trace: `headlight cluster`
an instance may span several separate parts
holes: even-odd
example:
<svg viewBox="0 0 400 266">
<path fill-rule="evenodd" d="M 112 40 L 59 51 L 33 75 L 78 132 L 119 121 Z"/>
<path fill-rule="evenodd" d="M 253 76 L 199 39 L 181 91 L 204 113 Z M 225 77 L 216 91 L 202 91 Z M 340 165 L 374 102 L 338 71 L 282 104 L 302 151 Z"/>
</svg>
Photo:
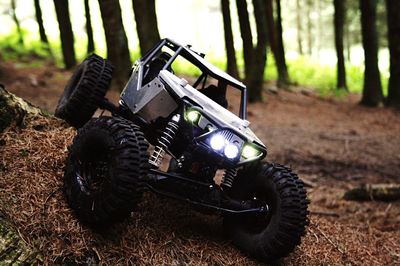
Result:
<svg viewBox="0 0 400 266">
<path fill-rule="evenodd" d="M 226 158 L 233 160 L 240 156 L 247 160 L 260 156 L 262 152 L 252 145 L 244 142 L 241 138 L 237 136 L 233 133 L 227 130 L 217 130 L 212 126 L 211 126 L 213 133 L 212 132 L 205 142 L 215 151 L 219 153 L 223 153 Z M 195 125 L 199 127 L 204 129 L 209 127 L 206 119 L 204 119 L 199 111 L 191 109 L 193 110 L 187 110 L 186 115 L 186 120 Z"/>
<path fill-rule="evenodd" d="M 229 159 L 236 159 L 239 153 L 239 143 L 231 143 L 222 135 L 218 133 L 216 133 L 211 137 L 209 142 L 212 149 L 219 152 L 223 151 L 224 155 Z"/>
</svg>

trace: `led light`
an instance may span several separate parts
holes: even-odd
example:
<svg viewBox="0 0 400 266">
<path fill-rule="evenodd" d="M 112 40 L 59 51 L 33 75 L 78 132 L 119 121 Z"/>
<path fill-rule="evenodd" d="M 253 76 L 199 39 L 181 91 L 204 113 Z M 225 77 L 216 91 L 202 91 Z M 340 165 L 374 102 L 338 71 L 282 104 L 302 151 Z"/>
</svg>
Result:
<svg viewBox="0 0 400 266">
<path fill-rule="evenodd" d="M 212 136 L 210 140 L 210 144 L 212 149 L 219 151 L 223 149 L 225 145 L 225 138 L 221 135 L 217 134 L 213 136 Z"/>
<path fill-rule="evenodd" d="M 260 153 L 260 151 L 250 145 L 245 145 L 243 148 L 242 152 L 242 156 L 247 159 L 250 158 L 258 156 Z"/>
<path fill-rule="evenodd" d="M 200 118 L 201 114 L 198 111 L 192 110 L 187 113 L 187 118 L 190 122 L 195 123 L 197 123 Z"/>
<path fill-rule="evenodd" d="M 239 150 L 237 146 L 233 144 L 229 144 L 225 146 L 224 152 L 225 156 L 229 159 L 233 159 L 237 157 L 239 153 Z"/>
</svg>

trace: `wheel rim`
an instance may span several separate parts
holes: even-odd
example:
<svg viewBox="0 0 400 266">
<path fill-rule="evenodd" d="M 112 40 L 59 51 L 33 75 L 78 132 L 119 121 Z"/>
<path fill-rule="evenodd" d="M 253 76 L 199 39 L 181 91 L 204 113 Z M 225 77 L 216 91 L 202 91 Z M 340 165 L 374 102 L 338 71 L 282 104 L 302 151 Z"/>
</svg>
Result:
<svg viewBox="0 0 400 266">
<path fill-rule="evenodd" d="M 112 157 L 110 147 L 109 138 L 105 135 L 100 134 L 99 136 L 92 138 L 86 142 L 78 153 L 76 159 L 75 175 L 77 183 L 81 191 L 88 195 L 97 194 L 110 184 Z"/>
<path fill-rule="evenodd" d="M 79 162 L 79 166 L 76 172 L 76 177 L 80 188 L 84 193 L 88 195 L 101 191 L 104 183 L 106 183 L 109 177 L 108 172 L 109 174 L 109 166 L 107 161 L 103 160 L 95 162 L 87 161 Z"/>
<path fill-rule="evenodd" d="M 261 233 L 267 229 L 272 223 L 275 223 L 277 210 L 278 206 L 277 196 L 269 185 L 265 184 L 255 187 L 255 191 L 249 195 L 246 195 L 246 199 L 255 199 L 260 202 L 260 206 L 268 205 L 268 212 L 261 214 L 254 214 L 246 215 L 242 216 L 238 225 L 242 228 L 242 230 L 250 234 L 257 234 Z"/>
</svg>

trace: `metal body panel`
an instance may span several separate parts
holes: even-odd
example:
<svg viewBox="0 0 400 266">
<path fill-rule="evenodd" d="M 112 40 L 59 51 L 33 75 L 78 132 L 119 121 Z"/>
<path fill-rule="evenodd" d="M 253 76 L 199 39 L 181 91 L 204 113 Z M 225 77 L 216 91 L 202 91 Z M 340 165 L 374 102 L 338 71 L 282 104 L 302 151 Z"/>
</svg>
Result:
<svg viewBox="0 0 400 266">
<path fill-rule="evenodd" d="M 251 142 L 255 142 L 262 146 L 266 147 L 257 137 L 251 130 L 249 127 L 250 122 L 242 119 L 237 116 L 231 112 L 210 99 L 205 95 L 188 84 L 189 83 L 185 80 L 177 77 L 168 71 L 162 70 L 159 75 L 160 79 L 164 81 L 173 92 L 179 97 L 187 100 L 193 103 L 202 109 L 203 116 L 204 115 L 212 120 L 217 122 L 220 128 L 225 127 L 229 128 L 238 133 L 244 136 Z"/>
<path fill-rule="evenodd" d="M 160 117 L 167 118 L 178 106 L 178 105 L 165 88 L 158 78 L 155 79 L 137 91 L 134 96 L 131 105 L 133 104 L 133 108 L 131 108 L 133 114 L 137 114 L 143 118 L 148 122 L 152 122 Z"/>
</svg>

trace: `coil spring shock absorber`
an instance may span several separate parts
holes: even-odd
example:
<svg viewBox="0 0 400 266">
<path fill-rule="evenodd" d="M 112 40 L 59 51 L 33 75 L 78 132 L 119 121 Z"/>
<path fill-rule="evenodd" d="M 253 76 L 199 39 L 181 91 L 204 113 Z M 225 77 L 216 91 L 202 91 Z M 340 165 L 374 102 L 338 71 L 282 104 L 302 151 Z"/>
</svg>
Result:
<svg viewBox="0 0 400 266">
<path fill-rule="evenodd" d="M 232 186 L 237 173 L 237 169 L 236 168 L 232 168 L 230 169 L 226 169 L 224 174 L 222 183 L 221 184 L 222 187 L 231 188 Z"/>
<path fill-rule="evenodd" d="M 158 168 L 160 165 L 167 149 L 168 149 L 174 139 L 175 136 L 178 131 L 179 127 L 180 114 L 175 114 L 168 123 L 164 131 L 161 135 L 162 136 L 158 139 L 158 143 L 155 147 L 154 151 L 149 160 L 149 163 L 155 167 Z"/>
</svg>

